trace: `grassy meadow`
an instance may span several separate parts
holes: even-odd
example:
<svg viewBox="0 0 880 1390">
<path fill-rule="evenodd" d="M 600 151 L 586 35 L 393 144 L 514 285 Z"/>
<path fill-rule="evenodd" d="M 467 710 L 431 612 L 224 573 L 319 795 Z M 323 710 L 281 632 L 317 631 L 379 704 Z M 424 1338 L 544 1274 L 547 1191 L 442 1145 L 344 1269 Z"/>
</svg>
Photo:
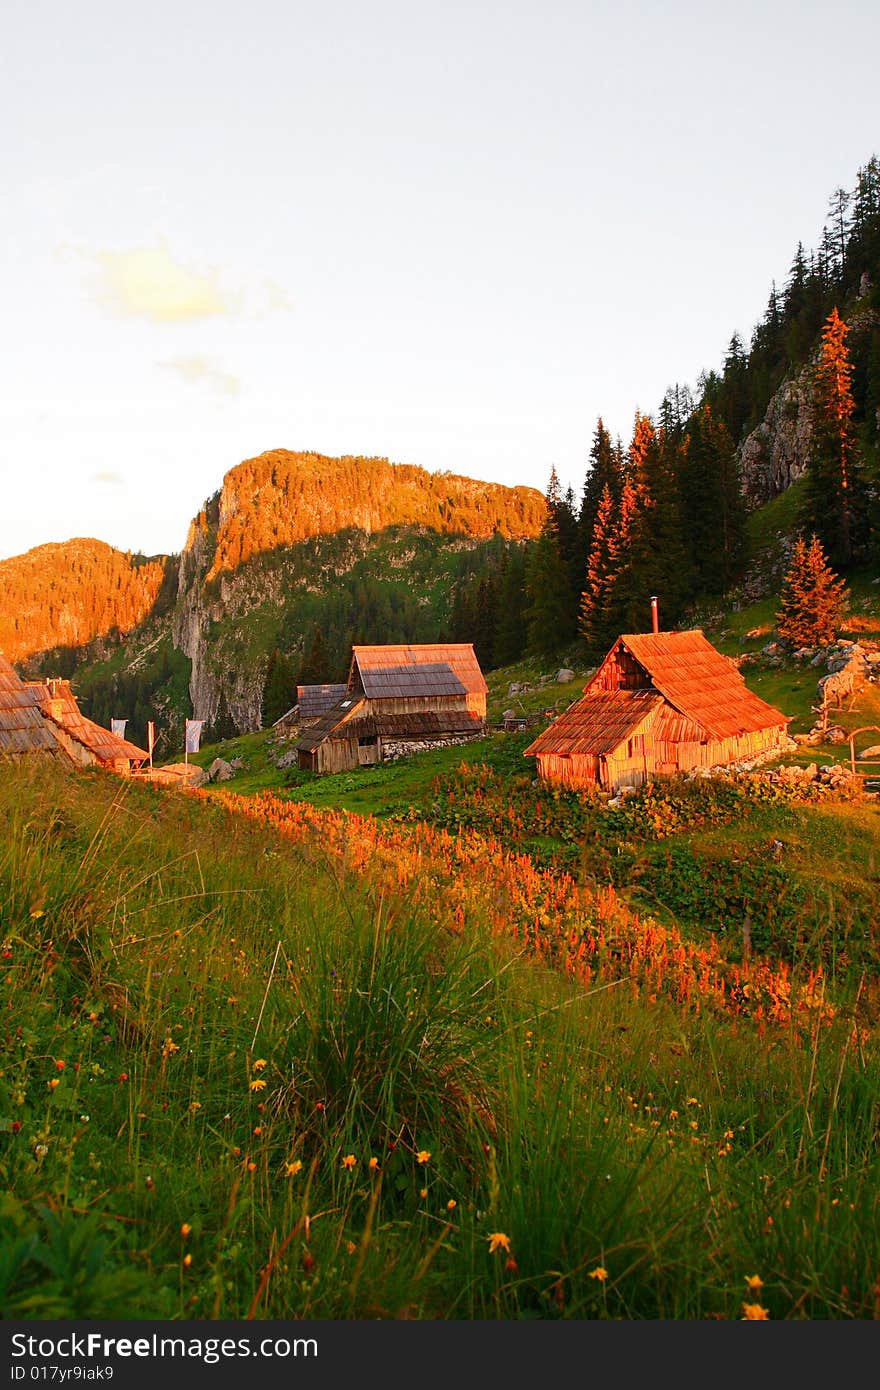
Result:
<svg viewBox="0 0 880 1390">
<path fill-rule="evenodd" d="M 389 766 L 399 809 L 381 819 L 308 800 L 301 785 L 247 790 L 238 783 L 193 795 L 31 763 L 5 767 L 0 785 L 0 1190 L 0 1309 L 10 1318 L 865 1319 L 880 1313 L 877 919 L 865 886 L 876 879 L 877 803 L 749 798 L 734 787 L 648 795 L 614 813 L 578 799 L 528 797 L 511 770 L 522 750 L 484 740 L 441 767 Z M 730 885 L 721 910 L 705 863 L 713 846 L 767 879 Z M 805 895 L 786 918 L 768 846 L 781 839 Z M 660 870 L 672 849 L 705 871 L 696 888 L 684 868 Z M 408 812 L 406 777 L 422 779 L 418 809 Z M 634 881 L 633 867 L 654 855 L 657 872 Z M 498 767 L 476 765 L 492 748 Z"/>
</svg>

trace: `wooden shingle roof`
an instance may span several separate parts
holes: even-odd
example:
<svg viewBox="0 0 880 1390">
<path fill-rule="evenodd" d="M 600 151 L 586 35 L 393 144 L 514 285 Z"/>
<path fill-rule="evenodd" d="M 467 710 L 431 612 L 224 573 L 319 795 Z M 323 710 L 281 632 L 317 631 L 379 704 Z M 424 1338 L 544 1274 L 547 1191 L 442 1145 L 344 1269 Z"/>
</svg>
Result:
<svg viewBox="0 0 880 1390">
<path fill-rule="evenodd" d="M 102 763 L 110 763 L 122 759 L 138 763 L 148 761 L 148 752 L 84 716 L 81 711 L 68 681 L 57 679 L 44 682 L 28 683 L 27 689 L 32 692 L 47 720 L 63 729 L 67 734 L 89 750 Z"/>
<path fill-rule="evenodd" d="M 347 687 L 343 684 L 312 684 L 312 685 L 297 685 L 297 702 L 300 718 L 319 718 L 343 698 Z"/>
<path fill-rule="evenodd" d="M 393 693 L 405 695 L 459 694 L 461 689 L 435 688 L 429 679 L 416 680 L 415 673 L 421 668 L 425 677 L 431 674 L 429 667 L 446 667 L 448 671 L 433 671 L 433 677 L 437 684 L 450 681 L 450 672 L 467 694 L 487 694 L 488 687 L 471 644 L 442 644 L 354 646 L 348 688 L 352 690 L 358 686 L 370 695 L 370 687 L 379 691 L 383 681 L 382 672 L 393 670 L 397 684 Z M 414 682 L 409 688 L 403 688 L 407 681 Z M 386 696 L 391 692 L 386 688 L 380 691 Z"/>
<path fill-rule="evenodd" d="M 347 696 L 323 714 L 317 722 L 302 731 L 295 746 L 298 750 L 311 752 L 339 729 L 359 711 L 365 704 L 364 696 Z"/>
<path fill-rule="evenodd" d="M 554 754 L 570 755 L 577 754 L 598 755 L 611 753 L 643 723 L 663 702 L 660 695 L 648 689 L 638 690 L 619 690 L 586 694 L 556 719 L 552 725 L 541 733 L 524 752 L 524 756 Z"/>
<path fill-rule="evenodd" d="M 619 646 L 625 647 L 649 676 L 653 687 L 677 710 L 703 728 L 710 737 L 724 739 L 768 728 L 786 725 L 789 721 L 780 711 L 749 691 L 739 670 L 706 639 L 700 629 L 688 631 L 622 635 L 594 677 L 594 682 L 601 683 L 603 667 L 614 658 Z"/>
<path fill-rule="evenodd" d="M 43 752 L 67 758 L 51 726 L 42 715 L 35 695 L 22 681 L 6 657 L 0 652 L 0 752 L 16 756 L 32 752 Z"/>
</svg>

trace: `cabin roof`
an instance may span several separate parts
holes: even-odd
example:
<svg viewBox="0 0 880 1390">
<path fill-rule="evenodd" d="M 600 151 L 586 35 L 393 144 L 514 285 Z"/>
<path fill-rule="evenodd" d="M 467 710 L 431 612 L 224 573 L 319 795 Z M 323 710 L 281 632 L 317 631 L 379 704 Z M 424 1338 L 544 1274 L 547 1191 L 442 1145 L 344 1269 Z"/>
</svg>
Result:
<svg viewBox="0 0 880 1390">
<path fill-rule="evenodd" d="M 32 691 L 46 719 L 62 728 L 66 733 L 89 750 L 103 763 L 124 759 L 134 762 L 148 761 L 148 752 L 84 716 L 68 681 L 59 679 L 42 682 L 27 683 L 27 689 Z M 51 702 L 60 702 L 60 711 L 54 712 Z"/>
<path fill-rule="evenodd" d="M 325 684 L 297 685 L 297 702 L 300 718 L 317 718 L 324 714 L 341 700 L 346 692 L 345 684 Z"/>
<path fill-rule="evenodd" d="M 663 703 L 662 697 L 654 691 L 643 689 L 610 691 L 585 694 L 539 735 L 525 751 L 525 756 L 541 754 L 577 754 L 598 755 L 611 753 L 625 739 L 631 736 L 647 717 Z"/>
<path fill-rule="evenodd" d="M 444 694 L 486 694 L 488 688 L 472 645 L 468 643 L 439 644 L 353 646 L 348 689 L 352 689 L 357 678 L 368 696 L 375 690 L 374 698 L 416 695 L 426 696 Z M 415 679 L 415 672 L 421 670 L 423 678 L 420 682 Z M 383 677 L 381 672 L 394 671 L 394 677 Z M 455 689 L 451 689 L 451 678 L 459 683 Z"/>
<path fill-rule="evenodd" d="M 725 739 L 789 723 L 788 717 L 750 691 L 736 666 L 707 640 L 700 629 L 687 631 L 621 635 L 586 690 L 601 679 L 604 668 L 615 659 L 620 648 L 626 648 L 648 675 L 654 688 L 681 713 L 701 726 L 711 738 Z"/>
<path fill-rule="evenodd" d="M 302 731 L 295 746 L 300 750 L 311 752 L 334 733 L 365 706 L 365 698 L 361 695 L 346 695 L 343 699 L 329 709 L 312 725 Z"/>
<path fill-rule="evenodd" d="M 23 682 L 4 654 L 0 651 L 0 753 L 19 754 L 42 751 L 67 757 L 52 727 L 42 715 L 37 698 L 31 689 Z"/>
</svg>

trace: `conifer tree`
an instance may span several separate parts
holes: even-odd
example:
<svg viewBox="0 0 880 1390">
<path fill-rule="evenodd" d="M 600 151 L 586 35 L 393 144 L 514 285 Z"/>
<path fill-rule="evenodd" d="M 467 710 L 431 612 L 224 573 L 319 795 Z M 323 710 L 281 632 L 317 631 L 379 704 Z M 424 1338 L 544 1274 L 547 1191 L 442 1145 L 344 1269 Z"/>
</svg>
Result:
<svg viewBox="0 0 880 1390">
<path fill-rule="evenodd" d="M 511 550 L 500 580 L 494 650 L 495 662 L 500 666 L 512 664 L 522 656 L 525 649 L 526 635 L 524 622 L 526 562 L 524 546 L 516 546 Z"/>
<path fill-rule="evenodd" d="M 851 386 L 852 368 L 846 343 L 848 328 L 834 307 L 826 322 L 821 351 L 814 379 L 814 431 L 806 475 L 806 492 L 803 521 L 804 529 L 815 533 L 822 542 L 832 564 L 846 569 L 857 558 L 866 540 L 866 494 L 853 423 L 854 403 Z"/>
<path fill-rule="evenodd" d="M 620 532 L 617 509 L 610 485 L 606 483 L 601 495 L 592 531 L 592 543 L 586 569 L 585 582 L 580 604 L 579 629 L 591 654 L 605 651 L 618 634 L 610 631 L 612 593 L 618 573 Z"/>
<path fill-rule="evenodd" d="M 648 416 L 637 415 L 629 458 L 629 471 L 633 494 L 633 514 L 628 528 L 626 564 L 615 587 L 623 606 L 624 631 L 645 632 L 649 620 L 651 595 L 660 595 L 665 615 L 673 621 L 688 590 L 688 565 L 684 545 L 677 475 L 678 453 L 675 440 L 655 428 Z"/>
<path fill-rule="evenodd" d="M 795 544 L 789 569 L 784 579 L 776 625 L 778 635 L 796 647 L 812 646 L 834 641 L 847 595 L 844 580 L 837 577 L 829 565 L 818 537 L 814 533 L 808 546 L 802 537 Z"/>
<path fill-rule="evenodd" d="M 233 738 L 237 735 L 238 729 L 229 709 L 225 690 L 222 685 L 217 709 L 207 731 L 211 742 L 219 742 Z"/>
<path fill-rule="evenodd" d="M 264 726 L 272 725 L 296 703 L 296 685 L 294 669 L 291 662 L 281 650 L 277 647 L 270 653 L 264 683 L 262 705 L 262 721 Z"/>
<path fill-rule="evenodd" d="M 609 433 L 600 417 L 597 422 L 589 457 L 589 463 L 583 489 L 578 518 L 581 550 L 584 565 L 586 565 L 593 543 L 593 531 L 604 490 L 608 487 L 614 500 L 619 499 L 622 483 L 623 466 L 618 448 L 613 444 Z"/>
<path fill-rule="evenodd" d="M 316 623 L 312 629 L 305 650 L 298 677 L 297 684 L 324 684 L 330 680 L 329 672 L 331 663 L 322 628 Z"/>
<path fill-rule="evenodd" d="M 552 656 L 574 636 L 575 616 L 572 598 L 570 572 L 561 551 L 559 529 L 559 516 L 563 503 L 555 467 L 551 471 L 547 494 L 547 515 L 540 534 L 531 549 L 526 574 L 526 614 L 527 648 L 538 656 Z"/>
<path fill-rule="evenodd" d="M 682 502 L 682 519 L 694 591 L 718 596 L 729 587 L 742 567 L 745 557 L 745 509 L 736 452 L 733 441 L 725 425 L 707 403 L 689 420 L 686 444 L 680 454 L 679 476 Z"/>
</svg>

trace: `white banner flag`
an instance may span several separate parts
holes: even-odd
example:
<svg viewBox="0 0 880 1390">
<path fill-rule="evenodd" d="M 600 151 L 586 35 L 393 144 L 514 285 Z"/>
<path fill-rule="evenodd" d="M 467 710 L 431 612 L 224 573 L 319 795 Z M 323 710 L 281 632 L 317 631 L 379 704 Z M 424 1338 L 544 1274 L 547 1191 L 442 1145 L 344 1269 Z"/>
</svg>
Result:
<svg viewBox="0 0 880 1390">
<path fill-rule="evenodd" d="M 152 754 L 155 744 L 155 726 L 153 721 L 149 721 L 147 724 L 147 742 L 148 752 Z"/>
<path fill-rule="evenodd" d="M 111 732 L 121 738 L 123 738 L 127 720 L 125 719 L 111 719 Z"/>
<path fill-rule="evenodd" d="M 199 751 L 200 737 L 204 721 L 187 719 L 186 722 L 186 736 L 185 747 L 187 753 L 195 753 Z"/>
</svg>

